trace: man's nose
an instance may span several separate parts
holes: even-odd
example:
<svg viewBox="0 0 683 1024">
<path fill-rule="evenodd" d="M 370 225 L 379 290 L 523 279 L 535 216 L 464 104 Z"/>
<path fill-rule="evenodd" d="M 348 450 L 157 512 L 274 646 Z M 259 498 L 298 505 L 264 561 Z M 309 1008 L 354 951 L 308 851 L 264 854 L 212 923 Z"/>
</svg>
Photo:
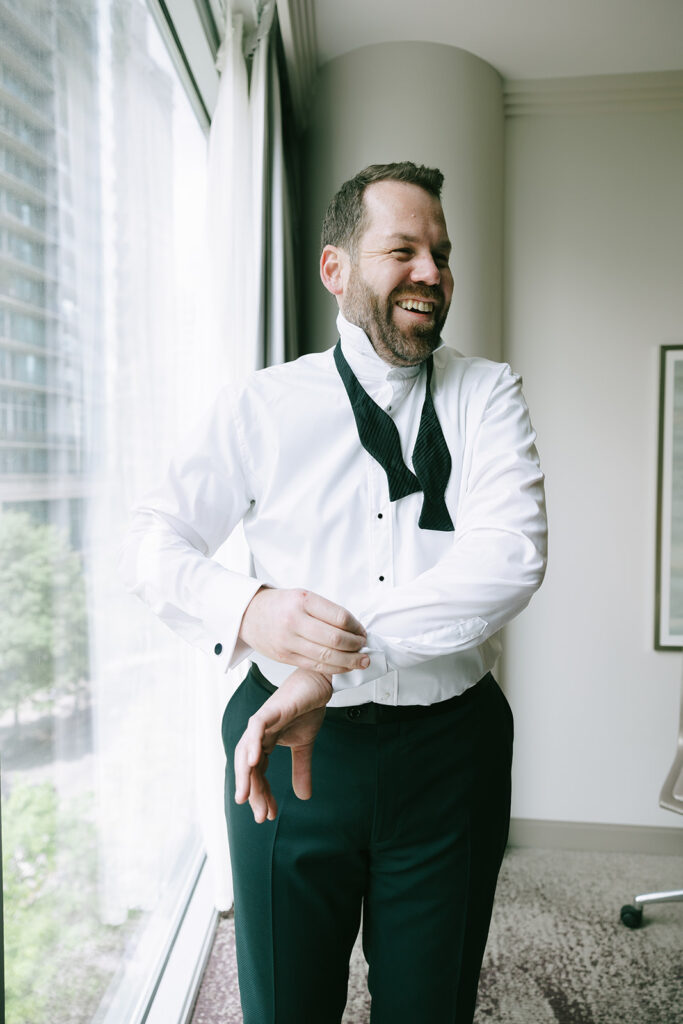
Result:
<svg viewBox="0 0 683 1024">
<path fill-rule="evenodd" d="M 411 280 L 415 283 L 423 283 L 432 286 L 439 285 L 441 276 L 440 271 L 431 254 L 432 253 L 425 253 L 416 257 L 411 275 Z"/>
</svg>

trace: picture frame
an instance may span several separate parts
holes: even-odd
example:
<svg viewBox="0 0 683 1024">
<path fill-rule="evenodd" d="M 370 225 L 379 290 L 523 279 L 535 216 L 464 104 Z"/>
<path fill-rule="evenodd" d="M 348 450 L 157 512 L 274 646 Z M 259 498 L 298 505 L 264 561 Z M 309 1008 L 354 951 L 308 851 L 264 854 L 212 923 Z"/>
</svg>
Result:
<svg viewBox="0 0 683 1024">
<path fill-rule="evenodd" d="M 660 346 L 658 469 L 655 618 L 655 650 L 683 650 L 683 345 Z"/>
</svg>

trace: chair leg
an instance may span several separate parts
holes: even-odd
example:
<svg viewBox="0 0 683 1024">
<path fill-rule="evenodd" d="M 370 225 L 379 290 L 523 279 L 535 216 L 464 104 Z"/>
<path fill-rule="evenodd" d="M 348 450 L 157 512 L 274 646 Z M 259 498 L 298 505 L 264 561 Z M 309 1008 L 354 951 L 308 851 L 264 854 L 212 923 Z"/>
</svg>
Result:
<svg viewBox="0 0 683 1024">
<path fill-rule="evenodd" d="M 633 905 L 623 905 L 620 912 L 620 917 L 623 924 L 632 929 L 637 928 L 642 924 L 643 910 L 643 905 L 649 904 L 683 901 L 683 889 L 649 893 L 635 896 Z"/>
</svg>

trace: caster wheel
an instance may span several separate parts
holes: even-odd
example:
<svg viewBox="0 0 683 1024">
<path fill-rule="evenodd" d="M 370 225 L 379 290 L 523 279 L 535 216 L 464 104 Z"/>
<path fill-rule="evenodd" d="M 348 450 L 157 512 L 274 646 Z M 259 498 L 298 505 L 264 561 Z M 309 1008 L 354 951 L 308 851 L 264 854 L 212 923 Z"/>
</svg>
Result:
<svg viewBox="0 0 683 1024">
<path fill-rule="evenodd" d="M 622 923 L 626 926 L 632 929 L 640 927 L 642 923 L 643 912 L 642 908 L 638 908 L 631 905 L 625 905 L 621 907 L 620 916 Z"/>
</svg>

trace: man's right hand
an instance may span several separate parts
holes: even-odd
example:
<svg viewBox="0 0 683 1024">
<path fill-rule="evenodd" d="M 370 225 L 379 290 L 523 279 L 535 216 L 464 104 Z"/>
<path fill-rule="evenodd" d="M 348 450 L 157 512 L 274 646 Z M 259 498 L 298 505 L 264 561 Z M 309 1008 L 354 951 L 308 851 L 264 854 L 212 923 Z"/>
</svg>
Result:
<svg viewBox="0 0 683 1024">
<path fill-rule="evenodd" d="M 365 630 L 349 611 L 313 592 L 302 590 L 283 590 L 264 587 L 255 594 L 245 611 L 239 633 L 240 639 L 251 648 L 276 661 L 330 675 L 368 667 L 369 657 L 359 653 L 366 642 Z"/>
</svg>

